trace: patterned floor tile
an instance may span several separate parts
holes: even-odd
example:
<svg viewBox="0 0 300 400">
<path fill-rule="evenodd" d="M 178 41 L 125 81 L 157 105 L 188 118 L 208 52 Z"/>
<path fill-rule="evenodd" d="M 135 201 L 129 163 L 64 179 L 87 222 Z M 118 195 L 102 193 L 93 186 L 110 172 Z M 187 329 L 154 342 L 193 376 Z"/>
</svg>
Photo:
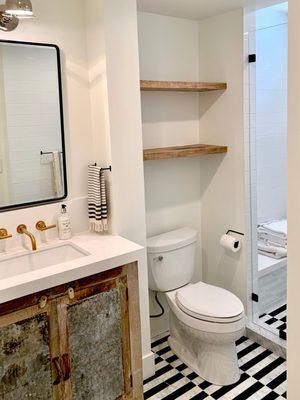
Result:
<svg viewBox="0 0 300 400">
<path fill-rule="evenodd" d="M 286 304 L 283 305 L 267 313 L 262 314 L 259 318 L 261 323 L 266 326 L 266 328 L 270 330 L 271 329 L 274 333 L 278 334 L 280 338 L 286 340 L 287 336 L 287 308 Z"/>
<path fill-rule="evenodd" d="M 248 339 L 244 337 L 237 341 L 237 350 L 241 372 L 241 376 L 240 380 L 237 384 L 222 387 L 214 385 L 204 380 L 183 363 L 177 356 L 173 354 L 168 344 L 168 334 L 166 333 L 154 339 L 152 343 L 152 350 L 155 354 L 156 374 L 144 381 L 144 399 L 157 400 L 199 400 L 203 399 L 212 400 L 282 400 L 286 399 L 286 363 L 284 359 L 274 354 Z M 279 311 L 275 309 L 270 316 L 275 318 L 277 314 L 284 319 L 284 309 L 280 307 Z"/>
</svg>

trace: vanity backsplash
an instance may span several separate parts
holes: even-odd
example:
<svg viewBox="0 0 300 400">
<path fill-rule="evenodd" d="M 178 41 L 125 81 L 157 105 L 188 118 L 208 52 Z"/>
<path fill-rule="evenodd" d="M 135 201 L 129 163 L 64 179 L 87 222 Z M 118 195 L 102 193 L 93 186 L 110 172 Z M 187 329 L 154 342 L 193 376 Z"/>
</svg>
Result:
<svg viewBox="0 0 300 400">
<path fill-rule="evenodd" d="M 57 224 L 57 220 L 61 207 L 61 203 L 56 203 L 41 206 L 0 213 L 0 229 L 3 228 L 7 229 L 8 233 L 14 235 L 9 239 L 0 241 L 0 253 L 8 251 L 10 249 L 23 246 L 30 247 L 26 237 L 17 233 L 16 228 L 21 224 L 25 224 L 28 230 L 34 234 L 38 243 L 42 243 L 58 237 L 58 232 L 57 228 L 42 232 L 38 231 L 35 226 L 37 222 L 42 220 L 46 222 L 47 225 L 53 224 Z M 73 234 L 89 230 L 87 208 L 87 197 L 81 197 L 68 201 L 64 200 L 63 203 L 67 205 L 68 210 L 72 223 L 72 228 Z"/>
</svg>

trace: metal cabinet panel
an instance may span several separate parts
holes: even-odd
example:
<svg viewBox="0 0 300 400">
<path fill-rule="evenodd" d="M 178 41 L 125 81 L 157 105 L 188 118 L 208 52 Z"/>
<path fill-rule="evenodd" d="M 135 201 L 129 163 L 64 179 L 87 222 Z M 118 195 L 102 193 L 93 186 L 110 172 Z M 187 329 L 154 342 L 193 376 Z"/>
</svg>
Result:
<svg viewBox="0 0 300 400">
<path fill-rule="evenodd" d="M 67 307 L 67 322 L 69 346 L 72 372 L 71 378 L 73 395 L 73 400 L 114 400 L 124 394 L 124 381 L 122 351 L 122 323 L 121 296 L 120 289 L 117 288 L 91 296 Z"/>
<path fill-rule="evenodd" d="M 27 399 L 42 400 L 52 399 L 51 364 L 51 360 L 49 346 L 49 331 L 47 314 L 39 314 L 39 315 L 0 328 L 0 399 L 5 400 Z"/>
</svg>

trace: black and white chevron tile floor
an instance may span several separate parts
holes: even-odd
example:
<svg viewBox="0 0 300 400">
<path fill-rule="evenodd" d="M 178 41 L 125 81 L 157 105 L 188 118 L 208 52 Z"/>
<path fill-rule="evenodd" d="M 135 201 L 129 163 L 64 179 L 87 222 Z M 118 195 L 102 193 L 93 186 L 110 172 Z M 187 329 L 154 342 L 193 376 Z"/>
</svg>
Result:
<svg viewBox="0 0 300 400">
<path fill-rule="evenodd" d="M 152 344 L 152 350 L 155 354 L 156 374 L 152 377 L 144 381 L 144 399 L 157 400 L 171 400 L 175 399 L 186 400 L 199 400 L 203 399 L 224 400 L 261 400 L 286 399 L 286 363 L 284 359 L 276 355 L 243 336 L 237 343 L 237 349 L 241 374 L 241 380 L 235 385 L 222 387 L 213 385 L 203 380 L 195 373 L 191 370 L 174 355 L 168 345 L 168 333 L 155 338 Z"/>
<path fill-rule="evenodd" d="M 265 314 L 260 315 L 260 319 L 261 323 L 265 325 L 268 329 L 271 329 L 274 333 L 279 335 L 280 338 L 286 340 L 287 336 L 287 308 L 286 304 L 285 304 Z"/>
</svg>

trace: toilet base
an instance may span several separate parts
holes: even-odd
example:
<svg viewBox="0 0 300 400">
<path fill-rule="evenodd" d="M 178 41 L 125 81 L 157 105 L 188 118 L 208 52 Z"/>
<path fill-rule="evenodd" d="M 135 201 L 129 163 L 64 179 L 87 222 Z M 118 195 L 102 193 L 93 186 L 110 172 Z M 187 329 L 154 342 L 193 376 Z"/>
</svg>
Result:
<svg viewBox="0 0 300 400">
<path fill-rule="evenodd" d="M 235 341 L 239 339 L 244 334 L 244 328 L 234 333 L 210 333 L 196 330 L 185 325 L 177 319 L 171 310 L 170 315 L 170 331 L 169 344 L 173 352 L 188 366 L 203 379 L 215 385 L 224 386 L 233 384 L 239 381 L 240 377 Z"/>
</svg>

